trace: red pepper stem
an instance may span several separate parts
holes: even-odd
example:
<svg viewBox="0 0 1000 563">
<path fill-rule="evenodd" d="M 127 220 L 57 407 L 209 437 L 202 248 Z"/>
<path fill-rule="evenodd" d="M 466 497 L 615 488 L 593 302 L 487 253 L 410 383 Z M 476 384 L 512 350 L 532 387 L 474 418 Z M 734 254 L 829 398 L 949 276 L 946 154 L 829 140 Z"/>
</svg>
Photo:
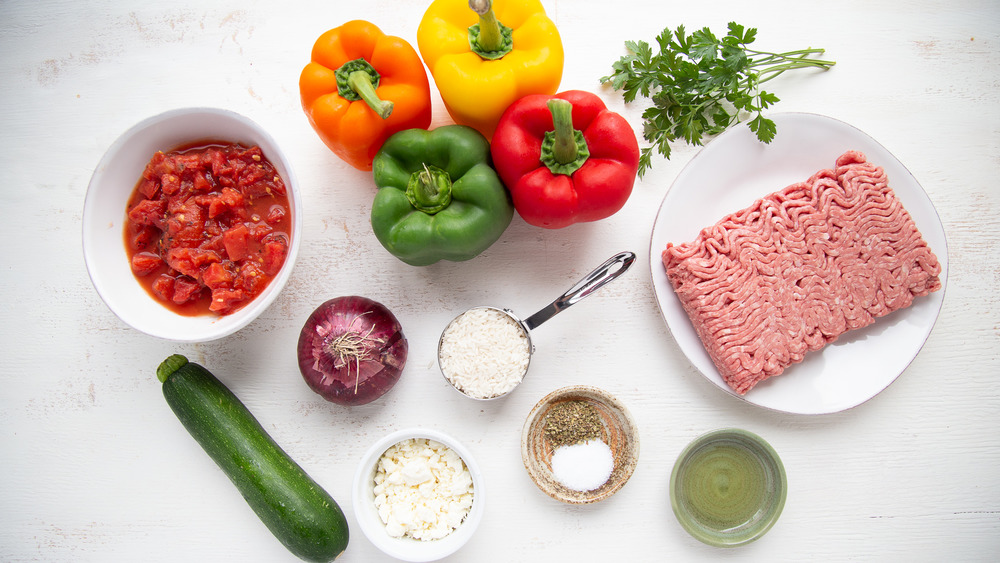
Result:
<svg viewBox="0 0 1000 563">
<path fill-rule="evenodd" d="M 582 131 L 573 128 L 572 115 L 572 103 L 566 99 L 558 98 L 551 98 L 546 104 L 552 115 L 553 129 L 545 133 L 541 147 L 539 159 L 553 174 L 571 175 L 581 168 L 587 161 L 590 155 L 588 145 Z"/>
<path fill-rule="evenodd" d="M 481 47 L 487 51 L 495 51 L 500 49 L 503 41 L 501 33 L 500 23 L 496 18 L 492 8 L 492 4 L 491 0 L 468 0 L 469 7 L 479 15 L 480 34 L 478 40 Z"/>
<path fill-rule="evenodd" d="M 578 157 L 578 147 L 572 121 L 572 103 L 565 99 L 553 98 L 546 103 L 552 115 L 555 137 L 554 136 L 553 155 L 555 160 L 561 164 L 565 164 L 575 161 Z"/>
<path fill-rule="evenodd" d="M 371 75 L 367 72 L 363 70 L 356 70 L 351 72 L 348 78 L 348 83 L 351 89 L 359 95 L 377 115 L 384 119 L 388 118 L 393 109 L 393 102 L 379 98 L 373 85 Z"/>
</svg>

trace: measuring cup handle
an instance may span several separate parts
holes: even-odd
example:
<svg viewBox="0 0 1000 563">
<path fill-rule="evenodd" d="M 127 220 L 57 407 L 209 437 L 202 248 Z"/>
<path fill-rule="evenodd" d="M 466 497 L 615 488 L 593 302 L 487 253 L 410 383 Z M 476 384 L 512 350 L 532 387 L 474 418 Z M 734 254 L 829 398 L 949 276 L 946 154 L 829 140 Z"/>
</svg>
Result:
<svg viewBox="0 0 1000 563">
<path fill-rule="evenodd" d="M 530 330 L 538 326 L 562 310 L 583 299 L 601 287 L 618 277 L 630 268 L 636 257 L 634 253 L 626 251 L 619 253 L 607 260 L 557 299 L 541 310 L 526 319 L 523 324 Z"/>
</svg>

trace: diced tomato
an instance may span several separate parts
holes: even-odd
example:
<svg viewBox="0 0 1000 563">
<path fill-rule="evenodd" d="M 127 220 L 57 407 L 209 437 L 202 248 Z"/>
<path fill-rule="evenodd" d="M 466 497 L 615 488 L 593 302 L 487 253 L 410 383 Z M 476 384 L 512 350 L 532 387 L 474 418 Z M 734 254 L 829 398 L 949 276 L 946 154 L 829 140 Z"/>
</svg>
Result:
<svg viewBox="0 0 1000 563">
<path fill-rule="evenodd" d="M 161 231 L 155 227 L 150 225 L 134 225 L 134 228 L 129 229 L 131 233 L 130 248 L 136 251 L 143 251 L 153 244 L 159 239 Z"/>
<path fill-rule="evenodd" d="M 223 188 L 220 192 L 220 198 L 226 205 L 232 208 L 245 207 L 245 198 L 243 193 L 233 188 Z"/>
<path fill-rule="evenodd" d="M 195 202 L 195 198 L 189 198 L 169 214 L 166 221 L 166 233 L 173 241 L 197 244 L 202 239 L 204 231 L 204 209 Z"/>
<path fill-rule="evenodd" d="M 204 250 L 210 250 L 221 254 L 221 253 L 225 252 L 224 239 L 223 234 L 217 234 L 206 240 L 197 248 Z"/>
<path fill-rule="evenodd" d="M 197 192 L 209 192 L 214 188 L 214 184 L 206 172 L 199 172 L 193 175 L 193 189 Z"/>
<path fill-rule="evenodd" d="M 283 220 L 287 214 L 287 208 L 280 205 L 272 205 L 268 212 L 265 220 L 269 224 L 276 224 Z"/>
<path fill-rule="evenodd" d="M 261 266 L 265 273 L 270 276 L 276 275 L 280 270 L 284 262 L 287 251 L 287 244 L 283 239 L 277 238 L 268 239 L 264 244 Z"/>
<path fill-rule="evenodd" d="M 264 179 L 267 178 L 267 174 L 263 168 L 259 166 L 255 166 L 251 164 L 244 168 L 239 178 L 239 184 L 245 193 L 248 188 L 261 184 Z M 256 192 L 250 192 L 254 195 L 259 195 L 266 192 L 258 191 Z M 263 189 L 267 189 L 264 185 Z"/>
<path fill-rule="evenodd" d="M 160 185 L 159 181 L 151 179 L 144 179 L 140 184 L 138 188 L 139 192 L 148 199 L 154 198 L 160 189 Z"/>
<path fill-rule="evenodd" d="M 128 213 L 128 217 L 130 221 L 138 225 L 158 225 L 162 223 L 163 217 L 167 207 L 167 201 L 156 199 L 144 199 L 130 209 Z"/>
<path fill-rule="evenodd" d="M 256 223 L 248 226 L 251 239 L 258 242 L 262 242 L 267 236 L 274 232 L 274 228 L 266 223 Z"/>
<path fill-rule="evenodd" d="M 275 175 L 271 180 L 272 184 L 270 192 L 272 195 L 281 196 L 287 196 L 286 186 L 280 176 L 278 176 L 276 172 Z"/>
<path fill-rule="evenodd" d="M 163 261 L 158 255 L 148 252 L 141 252 L 132 256 L 131 264 L 133 273 L 137 276 L 146 276 L 158 269 L 163 265 Z"/>
<path fill-rule="evenodd" d="M 215 148 L 211 148 L 207 152 L 209 163 L 212 175 L 217 178 L 228 175 L 232 172 L 232 167 L 222 150 Z"/>
<path fill-rule="evenodd" d="M 256 262 L 248 260 L 242 263 L 237 278 L 234 283 L 234 287 L 241 288 L 245 290 L 248 294 L 257 295 L 261 293 L 267 285 L 270 279 Z"/>
<path fill-rule="evenodd" d="M 227 226 L 216 220 L 211 219 L 204 222 L 203 230 L 205 238 L 214 238 L 219 237 L 223 234 L 227 227 Z"/>
<path fill-rule="evenodd" d="M 154 154 L 145 168 L 130 199 L 124 235 L 131 267 L 152 294 L 181 314 L 198 314 L 207 310 L 226 315 L 239 309 L 262 292 L 287 258 L 291 222 L 285 184 L 257 146 L 208 144 L 204 146 Z M 156 275 L 166 268 L 168 273 Z"/>
<path fill-rule="evenodd" d="M 213 290 L 220 288 L 232 288 L 236 275 L 221 263 L 215 262 L 206 267 L 202 276 L 202 283 L 207 287 Z"/>
<path fill-rule="evenodd" d="M 169 196 L 178 193 L 180 190 L 181 178 L 174 174 L 165 174 L 161 176 L 161 188 L 164 194 Z"/>
<path fill-rule="evenodd" d="M 216 312 L 223 313 L 229 312 L 244 299 L 244 292 L 241 290 L 219 289 L 213 291 L 209 309 Z"/>
<path fill-rule="evenodd" d="M 243 222 L 229 229 L 223 234 L 223 241 L 228 259 L 237 262 L 241 261 L 247 257 L 250 253 L 249 248 L 249 230 Z"/>
<path fill-rule="evenodd" d="M 173 297 L 175 278 L 166 274 L 161 274 L 151 283 L 151 289 L 154 294 L 162 300 L 167 301 L 172 301 Z"/>
<path fill-rule="evenodd" d="M 187 302 L 196 297 L 200 293 L 202 286 L 194 280 L 183 276 L 175 279 L 172 301 L 177 304 L 182 304 Z"/>
<path fill-rule="evenodd" d="M 159 152 L 154 155 L 154 156 L 149 165 L 150 173 L 150 177 L 163 178 L 161 177 L 167 174 L 175 174 L 176 170 L 175 161 L 167 157 L 165 153 Z"/>
<path fill-rule="evenodd" d="M 236 190 L 231 188 L 225 187 L 221 191 L 210 194 L 196 196 L 195 201 L 198 205 L 208 208 L 208 218 L 213 219 L 218 218 L 225 213 L 231 212 L 235 219 L 244 220 L 246 215 L 244 199 L 243 194 Z"/>
<path fill-rule="evenodd" d="M 167 252 L 165 260 L 171 268 L 183 274 L 191 277 L 195 279 L 201 279 L 202 275 L 202 270 L 209 265 L 220 261 L 220 255 L 213 251 L 187 247 L 182 247 L 178 248 L 172 248 Z"/>
<path fill-rule="evenodd" d="M 178 173 L 187 173 L 189 176 L 191 172 L 199 170 L 201 167 L 201 158 L 199 154 L 190 152 L 185 153 L 180 153 L 173 156 L 174 163 Z"/>
</svg>

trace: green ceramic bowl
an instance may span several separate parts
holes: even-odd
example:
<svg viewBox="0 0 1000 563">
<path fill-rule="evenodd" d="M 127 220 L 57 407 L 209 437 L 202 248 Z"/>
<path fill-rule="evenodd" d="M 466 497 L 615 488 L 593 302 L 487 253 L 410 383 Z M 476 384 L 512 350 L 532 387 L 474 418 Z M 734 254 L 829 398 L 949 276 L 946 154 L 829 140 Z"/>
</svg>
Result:
<svg viewBox="0 0 1000 563">
<path fill-rule="evenodd" d="M 767 532 L 778 519 L 785 503 L 787 487 L 785 471 L 779 456 L 767 442 L 755 434 L 741 429 L 728 428 L 713 431 L 698 437 L 685 448 L 676 462 L 671 475 L 670 490 L 672 508 L 680 524 L 695 538 L 707 544 L 722 547 L 734 547 L 754 541 Z"/>
</svg>

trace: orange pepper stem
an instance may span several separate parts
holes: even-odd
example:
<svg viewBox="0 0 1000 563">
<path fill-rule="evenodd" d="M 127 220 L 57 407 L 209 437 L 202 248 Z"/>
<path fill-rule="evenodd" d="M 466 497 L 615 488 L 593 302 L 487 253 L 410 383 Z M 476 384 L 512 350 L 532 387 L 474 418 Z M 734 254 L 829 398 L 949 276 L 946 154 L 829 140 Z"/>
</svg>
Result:
<svg viewBox="0 0 1000 563">
<path fill-rule="evenodd" d="M 498 21 L 492 9 L 492 0 L 469 0 L 468 5 L 479 17 L 479 23 L 469 27 L 469 42 L 471 50 L 483 58 L 489 60 L 499 59 L 511 51 L 513 46 L 511 28 L 503 25 Z"/>
<path fill-rule="evenodd" d="M 383 119 L 388 118 L 392 111 L 393 107 L 393 102 L 386 100 L 381 100 L 378 96 L 369 74 L 363 70 L 352 71 L 347 80 L 350 86 L 367 104 L 373 111 Z"/>
<path fill-rule="evenodd" d="M 540 159 L 542 163 L 548 167 L 553 174 L 571 175 L 582 166 L 590 156 L 589 149 L 582 132 L 573 128 L 572 115 L 572 102 L 559 98 L 552 98 L 546 104 L 552 115 L 554 129 L 545 133 L 542 145 Z"/>
<path fill-rule="evenodd" d="M 353 102 L 363 100 L 378 115 L 383 119 L 388 118 L 393 108 L 393 102 L 379 99 L 376 91 L 381 77 L 377 70 L 367 61 L 363 58 L 359 58 L 347 62 L 340 66 L 335 72 L 339 95 L 345 99 Z"/>
</svg>

